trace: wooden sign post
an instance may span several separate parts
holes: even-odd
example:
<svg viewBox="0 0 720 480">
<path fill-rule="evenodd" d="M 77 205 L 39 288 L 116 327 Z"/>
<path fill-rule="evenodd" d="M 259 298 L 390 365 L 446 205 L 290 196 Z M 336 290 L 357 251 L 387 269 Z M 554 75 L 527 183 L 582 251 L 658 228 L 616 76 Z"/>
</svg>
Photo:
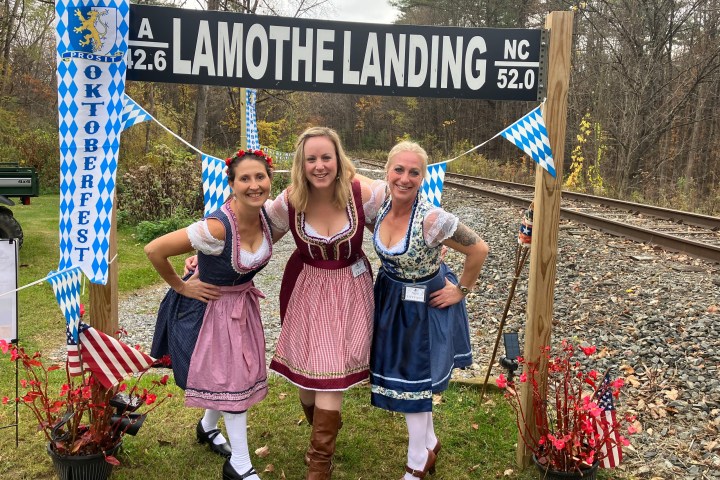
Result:
<svg viewBox="0 0 720 480">
<path fill-rule="evenodd" d="M 556 171 L 555 179 L 541 167 L 537 165 L 534 204 L 534 217 L 530 261 L 529 284 L 525 334 L 524 357 L 532 362 L 540 359 L 540 347 L 550 344 L 553 309 L 553 301 L 556 267 L 565 138 L 573 24 L 573 12 L 553 12 L 547 17 L 545 26 L 550 35 L 547 94 L 543 115 L 547 128 Z M 529 381 L 521 384 L 521 407 L 525 414 L 525 423 L 530 427 L 535 426 L 532 393 L 529 387 Z M 531 455 L 519 434 L 517 445 L 517 461 L 520 466 L 528 466 Z M 541 392 L 545 392 L 547 385 L 547 365 L 541 365 Z M 538 434 L 533 427 L 524 434 L 536 439 Z"/>
<path fill-rule="evenodd" d="M 241 106 L 240 111 L 245 112 L 244 117 L 241 122 L 240 141 L 240 145 L 241 149 L 246 150 L 248 145 L 247 138 L 247 105 L 246 88 L 240 88 L 240 104 Z"/>
<path fill-rule="evenodd" d="M 113 206 L 109 239 L 109 251 L 108 256 L 110 260 L 107 282 L 105 285 L 90 283 L 89 290 L 90 316 L 90 324 L 98 330 L 113 336 L 118 329 L 118 262 L 116 257 L 117 253 L 117 232 L 116 219 L 117 199 L 114 200 Z"/>
</svg>

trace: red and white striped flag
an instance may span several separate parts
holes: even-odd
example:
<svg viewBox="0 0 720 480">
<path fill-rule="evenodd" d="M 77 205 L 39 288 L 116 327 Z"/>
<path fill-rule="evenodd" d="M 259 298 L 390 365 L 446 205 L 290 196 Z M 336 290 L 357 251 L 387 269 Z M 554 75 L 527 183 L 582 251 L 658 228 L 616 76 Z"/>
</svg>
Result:
<svg viewBox="0 0 720 480">
<path fill-rule="evenodd" d="M 68 368 L 71 375 L 80 375 L 84 371 L 90 371 L 105 388 L 110 388 L 132 374 L 147 370 L 155 361 L 152 357 L 84 323 L 80 323 L 78 331 L 78 343 L 74 342 L 72 335 L 68 334 Z"/>
<path fill-rule="evenodd" d="M 619 438 L 619 433 L 616 428 L 617 423 L 610 378 L 609 373 L 606 373 L 601 389 L 602 394 L 598 403 L 599 407 L 603 410 L 602 414 L 596 419 L 596 430 L 599 436 L 601 442 L 600 447 L 600 468 L 613 468 L 619 465 L 622 460 L 622 445 Z"/>
</svg>

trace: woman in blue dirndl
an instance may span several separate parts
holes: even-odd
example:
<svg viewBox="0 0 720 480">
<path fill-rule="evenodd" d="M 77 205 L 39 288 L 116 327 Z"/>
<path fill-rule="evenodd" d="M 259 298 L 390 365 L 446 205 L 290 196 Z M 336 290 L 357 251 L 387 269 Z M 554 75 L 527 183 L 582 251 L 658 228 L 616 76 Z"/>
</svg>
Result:
<svg viewBox="0 0 720 480">
<path fill-rule="evenodd" d="M 171 287 L 160 307 L 152 351 L 154 357 L 170 354 L 176 383 L 185 390 L 185 405 L 206 409 L 196 428 L 197 441 L 208 444 L 212 451 L 226 457 L 222 476 L 224 480 L 260 480 L 250 461 L 247 437 L 247 410 L 268 395 L 264 333 L 259 310 L 259 300 L 265 296 L 252 284 L 253 276 L 268 264 L 272 253 L 272 233 L 264 205 L 268 199 L 271 187 L 272 159 L 259 150 L 245 152 L 241 151 L 226 160 L 228 167 L 228 183 L 233 192 L 231 197 L 220 209 L 185 229 L 170 233 L 150 242 L 145 248 L 146 254 L 158 272 Z M 167 258 L 198 249 L 196 273 L 181 280 Z M 222 413 L 230 441 L 230 447 L 216 425 Z"/>
<path fill-rule="evenodd" d="M 453 215 L 431 204 L 418 194 L 427 166 L 427 154 L 418 144 L 402 141 L 389 152 L 386 168 L 389 196 L 378 215 L 374 233 L 374 245 L 382 264 L 374 288 L 375 301 L 374 332 L 370 361 L 372 405 L 405 414 L 409 436 L 407 460 L 404 479 L 422 478 L 434 469 L 440 445 L 434 431 L 432 415 L 432 394 L 446 390 L 453 369 L 468 367 L 472 361 L 465 297 L 475 285 L 488 251 L 487 244 Z M 443 244 L 467 256 L 459 279 L 440 259 Z"/>
</svg>

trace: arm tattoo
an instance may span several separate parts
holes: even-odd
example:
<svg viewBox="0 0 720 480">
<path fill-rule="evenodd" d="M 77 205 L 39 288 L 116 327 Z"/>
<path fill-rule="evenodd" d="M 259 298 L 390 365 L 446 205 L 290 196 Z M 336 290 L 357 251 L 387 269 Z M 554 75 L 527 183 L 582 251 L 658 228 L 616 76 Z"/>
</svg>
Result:
<svg viewBox="0 0 720 480">
<path fill-rule="evenodd" d="M 460 244 L 464 246 L 468 246 L 476 244 L 480 241 L 480 237 L 473 231 L 463 224 L 459 223 L 451 239 Z"/>
</svg>

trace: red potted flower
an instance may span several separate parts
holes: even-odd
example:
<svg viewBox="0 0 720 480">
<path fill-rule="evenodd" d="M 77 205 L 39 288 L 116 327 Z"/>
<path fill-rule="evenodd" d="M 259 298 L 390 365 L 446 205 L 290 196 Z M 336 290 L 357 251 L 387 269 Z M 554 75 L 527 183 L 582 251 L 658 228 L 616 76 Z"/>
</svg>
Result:
<svg viewBox="0 0 720 480">
<path fill-rule="evenodd" d="M 499 376 L 496 382 L 499 388 L 505 390 L 505 396 L 515 411 L 521 439 L 533 455 L 533 460 L 544 478 L 571 478 L 567 474 L 574 474 L 576 478 L 595 478 L 598 466 L 615 467 L 621 459 L 622 447 L 630 444 L 625 436 L 636 432 L 635 417 L 628 415 L 619 415 L 614 407 L 624 383 L 622 378 L 611 380 L 608 373 L 603 374 L 586 366 L 596 351 L 595 346 L 576 346 L 563 339 L 559 352 L 552 354 L 550 347 L 543 348 L 539 362 L 530 362 L 521 357 L 518 361 L 524 372 L 518 377 L 519 383 L 527 383 L 532 398 L 534 425 L 528 424 L 528 415 L 522 408 L 518 386 L 503 375 Z M 541 392 L 540 361 L 547 362 L 547 394 Z M 538 431 L 537 441 L 530 433 L 532 426 Z M 553 477 L 554 472 L 560 473 L 559 477 Z"/>
<path fill-rule="evenodd" d="M 172 395 L 168 393 L 159 399 L 153 390 L 166 384 L 168 376 L 152 381 L 149 388 L 140 387 L 140 382 L 144 372 L 134 379 L 130 387 L 125 381 L 107 389 L 92 375 L 86 371 L 72 377 L 66 361 L 65 370 L 65 381 L 59 380 L 57 375 L 50 372 L 63 369 L 59 364 L 46 365 L 41 353 L 27 354 L 23 347 L 0 340 L 0 352 L 8 356 L 11 362 L 19 362 L 23 377 L 20 381 L 22 391 L 17 398 L 2 397 L 2 404 L 18 403 L 26 406 L 34 415 L 48 442 L 47 449 L 60 480 L 85 478 L 83 471 L 94 470 L 93 478 L 100 478 L 96 475 L 109 476 L 113 466 L 120 464 L 115 455 L 125 434 L 135 435 L 148 414 Z"/>
</svg>

